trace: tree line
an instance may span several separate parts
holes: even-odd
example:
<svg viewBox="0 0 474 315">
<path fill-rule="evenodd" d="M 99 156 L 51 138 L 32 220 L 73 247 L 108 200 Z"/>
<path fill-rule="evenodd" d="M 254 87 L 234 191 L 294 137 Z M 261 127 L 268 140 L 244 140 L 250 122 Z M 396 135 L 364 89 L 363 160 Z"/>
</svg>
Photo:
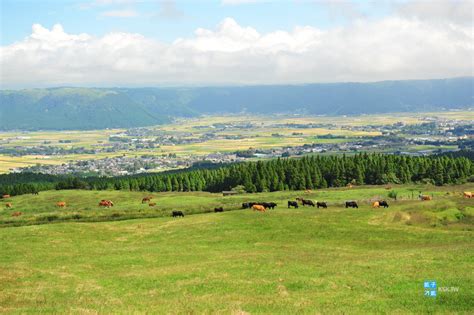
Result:
<svg viewBox="0 0 474 315">
<path fill-rule="evenodd" d="M 131 176 L 91 178 L 67 177 L 51 178 L 9 185 L 4 185 L 0 178 L 0 193 L 15 195 L 50 189 L 59 189 L 123 190 L 159 192 L 174 191 L 201 191 L 218 192 L 231 189 L 238 186 L 244 186 L 246 192 L 257 192 L 314 189 L 333 187 L 341 187 L 350 183 L 357 185 L 370 184 L 370 185 L 418 183 L 429 183 L 438 185 L 462 183 L 472 179 L 474 172 L 474 164 L 470 159 L 463 157 L 440 156 L 434 157 L 417 157 L 363 153 L 352 156 L 308 156 L 300 158 L 286 159 L 281 158 L 264 161 L 231 164 L 219 168 L 187 170 L 164 173 L 144 174 Z M 28 177 L 34 179 L 35 174 Z M 7 176 L 16 176 L 16 174 L 11 174 Z"/>
</svg>

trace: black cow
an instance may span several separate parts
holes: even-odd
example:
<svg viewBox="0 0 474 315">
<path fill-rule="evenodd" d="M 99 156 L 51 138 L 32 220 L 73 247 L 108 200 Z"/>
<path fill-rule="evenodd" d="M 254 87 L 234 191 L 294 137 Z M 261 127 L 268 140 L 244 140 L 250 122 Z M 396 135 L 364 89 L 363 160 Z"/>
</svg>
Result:
<svg viewBox="0 0 474 315">
<path fill-rule="evenodd" d="M 262 203 L 258 203 L 261 205 L 268 209 L 268 208 L 273 209 L 277 206 L 277 204 L 273 202 L 264 202 Z"/>
<path fill-rule="evenodd" d="M 356 202 L 354 201 L 348 201 L 345 203 L 345 207 L 347 208 L 351 207 L 352 208 L 358 208 L 358 206 Z"/>
<path fill-rule="evenodd" d="M 217 212 L 215 213 L 219 212 L 223 212 L 224 211 L 223 207 L 216 207 L 218 208 L 214 208 L 214 212 Z"/>
<path fill-rule="evenodd" d="M 312 200 L 308 200 L 302 199 L 302 204 L 303 206 L 307 205 L 315 207 L 316 205 Z"/>
<path fill-rule="evenodd" d="M 263 205 L 263 203 L 261 202 L 244 202 L 246 203 L 242 203 L 242 207 L 243 209 L 247 209 L 251 208 L 255 205 Z"/>
<path fill-rule="evenodd" d="M 323 207 L 321 208 L 327 208 L 327 206 L 326 202 L 317 202 L 317 208 Z"/>
<path fill-rule="evenodd" d="M 184 215 L 182 211 L 172 211 L 172 217 L 184 217 Z"/>
<path fill-rule="evenodd" d="M 379 201 L 379 205 L 385 207 L 383 208 L 388 208 L 389 207 L 388 203 L 384 200 L 383 201 Z"/>
<path fill-rule="evenodd" d="M 292 207 L 296 208 L 300 207 L 298 205 L 298 202 L 296 201 L 288 201 L 288 208 Z"/>
</svg>

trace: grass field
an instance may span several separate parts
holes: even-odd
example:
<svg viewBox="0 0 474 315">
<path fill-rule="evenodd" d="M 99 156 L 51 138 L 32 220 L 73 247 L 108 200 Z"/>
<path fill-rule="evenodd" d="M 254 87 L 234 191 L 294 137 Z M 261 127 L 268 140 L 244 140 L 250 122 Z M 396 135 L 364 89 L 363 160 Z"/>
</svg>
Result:
<svg viewBox="0 0 474 315">
<path fill-rule="evenodd" d="M 350 189 L 329 189 L 306 194 L 302 192 L 281 192 L 223 197 L 217 194 L 199 193 L 173 193 L 155 194 L 156 209 L 141 204 L 140 199 L 147 194 L 133 192 L 57 191 L 41 192 L 39 196 L 27 195 L 10 198 L 14 208 L 10 210 L 3 209 L 0 218 L 4 225 L 14 211 L 23 211 L 23 215 L 14 220 L 26 220 L 21 224 L 59 223 L 0 228 L 0 312 L 35 313 L 211 313 L 236 314 L 257 313 L 278 314 L 299 313 L 457 313 L 472 314 L 474 310 L 474 238 L 473 231 L 474 201 L 461 198 L 459 192 L 474 189 L 474 184 L 460 186 L 414 186 L 394 187 L 399 193 L 399 201 L 390 201 L 389 209 L 374 209 L 368 204 L 371 198 L 385 197 L 387 190 L 383 187 L 361 187 Z M 278 201 L 277 209 L 261 213 L 245 210 L 204 213 L 221 204 L 227 210 L 234 210 L 245 200 Z M 112 220 L 143 216 L 159 216 L 132 220 L 101 222 L 63 222 L 59 220 L 34 222 L 38 216 L 55 215 L 59 218 L 77 212 L 89 220 Z M 283 203 L 300 195 L 329 203 L 329 209 L 304 208 L 288 210 Z M 423 280 L 436 280 L 439 287 L 454 287 L 457 291 L 439 292 L 436 298 L 423 297 Z M 416 196 L 420 190 L 435 197 L 433 201 L 425 202 L 410 199 L 413 192 Z M 116 207 L 98 210 L 97 201 L 103 198 L 113 199 Z M 342 201 L 355 198 L 360 203 L 360 209 L 344 209 Z M 168 217 L 172 209 L 183 210 L 187 215 L 180 219 Z M 67 209 L 57 209 L 53 204 L 61 199 L 70 203 Z M 117 218 L 113 213 L 124 214 Z"/>
</svg>

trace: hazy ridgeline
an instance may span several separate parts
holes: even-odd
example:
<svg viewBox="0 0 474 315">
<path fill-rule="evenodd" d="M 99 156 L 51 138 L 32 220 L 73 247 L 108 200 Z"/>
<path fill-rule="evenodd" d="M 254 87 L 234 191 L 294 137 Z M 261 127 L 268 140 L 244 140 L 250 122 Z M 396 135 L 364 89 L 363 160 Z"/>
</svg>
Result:
<svg viewBox="0 0 474 315">
<path fill-rule="evenodd" d="M 428 183 L 439 185 L 461 183 L 471 180 L 474 173 L 474 163 L 466 157 L 415 157 L 375 154 L 359 154 L 354 156 L 312 156 L 295 159 L 277 159 L 265 161 L 231 164 L 220 168 L 189 170 L 122 177 L 100 178 L 88 178 L 49 176 L 38 174 L 12 174 L 0 176 L 0 192 L 4 194 L 17 195 L 44 190 L 55 189 L 59 190 L 68 189 L 121 190 L 162 192 L 169 191 L 202 191 L 217 192 L 230 189 L 242 184 L 247 192 L 256 192 L 313 189 L 331 187 L 340 187 L 351 183 L 359 185 L 377 185 L 391 183 L 403 184 L 410 183 Z"/>
<path fill-rule="evenodd" d="M 63 88 L 8 90 L 0 91 L 0 130 L 27 130 L 50 129 L 54 130 L 124 128 L 155 125 L 168 122 L 175 117 L 191 117 L 203 114 L 244 113 L 272 114 L 277 113 L 295 113 L 311 115 L 342 115 L 405 112 L 419 112 L 452 109 L 466 109 L 473 106 L 474 77 L 453 79 L 431 80 L 388 81 L 369 83 L 348 83 L 218 87 L 158 88 Z"/>
</svg>

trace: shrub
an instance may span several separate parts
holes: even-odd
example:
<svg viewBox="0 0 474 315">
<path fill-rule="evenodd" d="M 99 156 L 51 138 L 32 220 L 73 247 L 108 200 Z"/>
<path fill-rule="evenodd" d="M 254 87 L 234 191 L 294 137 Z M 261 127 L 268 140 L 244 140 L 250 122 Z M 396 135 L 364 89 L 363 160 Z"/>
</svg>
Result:
<svg viewBox="0 0 474 315">
<path fill-rule="evenodd" d="M 241 194 L 246 193 L 245 186 L 243 185 L 238 185 L 234 187 L 230 190 L 237 192 L 235 193 Z"/>
<path fill-rule="evenodd" d="M 398 192 L 394 190 L 392 190 L 388 193 L 388 197 L 393 199 L 396 200 L 397 200 Z"/>
</svg>

